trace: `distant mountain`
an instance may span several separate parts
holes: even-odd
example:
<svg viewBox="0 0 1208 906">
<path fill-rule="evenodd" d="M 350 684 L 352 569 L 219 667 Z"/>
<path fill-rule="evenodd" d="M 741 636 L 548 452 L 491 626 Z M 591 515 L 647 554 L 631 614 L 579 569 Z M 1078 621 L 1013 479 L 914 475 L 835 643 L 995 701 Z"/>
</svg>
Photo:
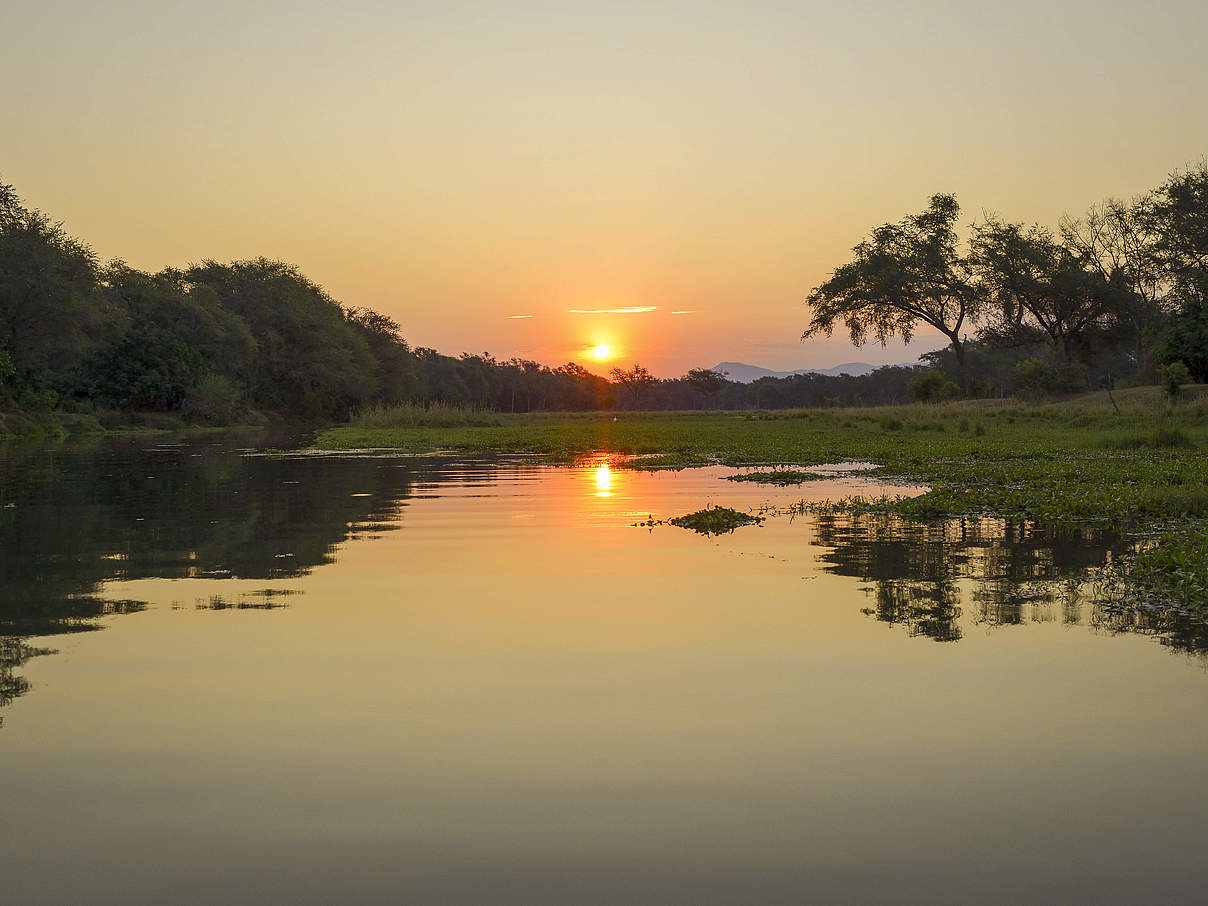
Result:
<svg viewBox="0 0 1208 906">
<path fill-rule="evenodd" d="M 750 383 L 764 377 L 783 378 L 801 374 L 818 374 L 832 376 L 844 374 L 859 376 L 867 374 L 883 366 L 860 362 L 843 364 L 827 369 L 802 369 L 791 371 L 776 371 L 739 362 L 721 362 L 711 370 L 726 374 L 729 380 L 741 383 Z"/>
</svg>

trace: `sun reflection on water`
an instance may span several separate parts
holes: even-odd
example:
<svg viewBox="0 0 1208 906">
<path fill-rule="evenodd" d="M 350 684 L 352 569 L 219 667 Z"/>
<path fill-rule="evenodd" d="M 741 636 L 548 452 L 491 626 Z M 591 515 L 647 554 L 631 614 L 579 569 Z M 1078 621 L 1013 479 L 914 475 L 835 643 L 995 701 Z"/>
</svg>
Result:
<svg viewBox="0 0 1208 906">
<path fill-rule="evenodd" d="M 595 471 L 596 496 L 601 497 L 606 497 L 611 496 L 611 491 L 612 479 L 610 467 L 607 462 L 598 466 Z"/>
</svg>

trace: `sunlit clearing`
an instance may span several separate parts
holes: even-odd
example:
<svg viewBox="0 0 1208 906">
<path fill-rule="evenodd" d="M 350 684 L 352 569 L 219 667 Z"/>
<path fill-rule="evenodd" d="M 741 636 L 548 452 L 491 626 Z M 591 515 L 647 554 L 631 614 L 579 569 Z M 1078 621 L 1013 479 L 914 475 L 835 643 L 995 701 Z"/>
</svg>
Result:
<svg viewBox="0 0 1208 906">
<path fill-rule="evenodd" d="M 606 360 L 610 357 L 611 353 L 610 347 L 605 344 L 600 344 L 590 349 L 590 354 L 598 360 Z"/>
<path fill-rule="evenodd" d="M 609 464 L 602 464 L 595 471 L 596 495 L 602 497 L 606 497 L 611 495 L 611 473 Z"/>
</svg>

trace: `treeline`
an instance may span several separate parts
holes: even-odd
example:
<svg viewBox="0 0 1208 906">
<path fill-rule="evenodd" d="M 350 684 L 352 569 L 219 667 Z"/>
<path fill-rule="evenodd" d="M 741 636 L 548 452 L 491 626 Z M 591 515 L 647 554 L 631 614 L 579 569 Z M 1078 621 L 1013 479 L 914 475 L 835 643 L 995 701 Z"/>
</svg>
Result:
<svg viewBox="0 0 1208 906">
<path fill-rule="evenodd" d="M 76 412 L 110 409 L 174 412 L 196 422 L 227 423 L 255 410 L 300 420 L 339 419 L 367 403 L 408 399 L 416 386 L 414 359 L 393 321 L 370 310 L 343 307 L 291 266 L 263 259 L 225 264 L 208 261 L 186 269 L 147 274 L 117 261 L 102 266 L 93 251 L 41 212 L 24 207 L 10 186 L 0 186 L 0 403 L 27 410 L 54 409 Z"/>
<path fill-rule="evenodd" d="M 118 261 L 106 264 L 47 215 L 24 206 L 12 187 L 0 184 L 0 409 L 81 411 L 122 410 L 174 413 L 194 423 L 231 423 L 256 412 L 294 421 L 337 421 L 374 406 L 441 403 L 499 411 L 722 408 L 735 409 L 887 404 L 957 395 L 1049 394 L 1123 382 L 1153 383 L 1162 368 L 1183 368 L 1191 379 L 1208 382 L 1208 165 L 1200 164 L 1131 202 L 1108 201 L 1079 218 L 1065 218 L 1057 231 L 988 217 L 974 225 L 968 243 L 958 236 L 959 205 L 952 196 L 936 195 L 924 213 L 879 227 L 854 249 L 854 257 L 807 297 L 811 315 L 805 337 L 845 328 L 856 345 L 912 335 L 927 324 L 950 339 L 946 349 L 925 356 L 929 368 L 887 367 L 863 376 L 800 375 L 741 384 L 700 368 L 678 378 L 658 380 L 640 365 L 598 376 L 573 363 L 554 368 L 524 359 L 499 360 L 488 354 L 452 356 L 408 345 L 397 322 L 372 310 L 342 305 L 289 264 L 261 259 L 144 273 Z"/>
<path fill-rule="evenodd" d="M 807 296 L 812 316 L 803 336 L 830 335 L 836 327 L 846 330 L 855 345 L 897 337 L 909 340 L 921 326 L 931 327 L 949 339 L 948 348 L 928 357 L 940 376 L 950 379 L 948 392 L 979 396 L 1011 392 L 1039 395 L 1111 385 L 1115 382 L 1153 383 L 1164 368 L 1169 376 L 1208 381 L 1208 162 L 1173 174 L 1162 185 L 1130 201 L 1108 200 L 1079 217 L 1063 217 L 1057 230 L 987 216 L 973 225 L 967 242 L 957 232 L 960 207 L 952 195 L 934 195 L 924 212 L 878 227 L 853 249 L 853 257 Z"/>
<path fill-rule="evenodd" d="M 339 421 L 362 409 L 405 403 L 440 403 L 506 412 L 545 410 L 740 408 L 893 403 L 907 399 L 910 369 L 885 369 L 866 377 L 801 376 L 742 385 L 702 369 L 672 380 L 656 380 L 645 368 L 614 369 L 609 380 L 572 363 L 553 368 L 526 359 L 499 360 L 488 354 L 449 356 L 428 348 L 410 348 L 395 320 L 372 310 L 342 305 L 289 264 L 261 259 L 224 264 L 212 261 L 150 275 L 118 261 L 102 264 L 92 250 L 43 213 L 24 206 L 12 187 L 0 185 L 0 407 L 27 411 L 54 410 L 81 413 L 109 410 L 174 413 L 193 423 L 226 424 L 260 413 L 295 421 Z"/>
</svg>

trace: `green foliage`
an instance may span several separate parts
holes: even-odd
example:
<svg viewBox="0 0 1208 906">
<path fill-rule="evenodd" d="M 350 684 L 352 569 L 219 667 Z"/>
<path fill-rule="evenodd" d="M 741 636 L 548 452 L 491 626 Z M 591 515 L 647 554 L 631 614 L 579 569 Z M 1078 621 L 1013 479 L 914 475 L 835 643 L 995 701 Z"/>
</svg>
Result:
<svg viewBox="0 0 1208 906">
<path fill-rule="evenodd" d="M 690 369 L 682 379 L 693 391 L 713 401 L 728 382 L 725 375 L 709 369 Z"/>
<path fill-rule="evenodd" d="M 1182 387 L 1190 380 L 1190 373 L 1186 365 L 1181 361 L 1173 361 L 1163 366 L 1161 370 L 1162 385 L 1168 399 L 1173 402 L 1179 398 Z"/>
<path fill-rule="evenodd" d="M 727 480 L 738 482 L 748 482 L 781 486 L 795 485 L 811 481 L 824 479 L 832 476 L 820 473 L 795 470 L 776 470 L 763 472 L 749 472 L 736 475 L 726 476 Z"/>
<path fill-rule="evenodd" d="M 356 427 L 381 429 L 424 427 L 473 427 L 498 426 L 503 423 L 499 415 L 476 407 L 437 402 L 426 405 L 407 403 L 390 406 L 378 405 L 363 410 L 354 416 L 352 423 Z"/>
<path fill-rule="evenodd" d="M 961 254 L 955 226 L 961 208 L 953 195 L 936 194 L 924 212 L 878 227 L 853 249 L 853 260 L 835 270 L 830 278 L 811 292 L 806 300 L 813 313 L 803 338 L 819 335 L 830 336 L 837 322 L 845 324 L 853 345 L 862 346 L 870 337 L 883 345 L 897 335 L 908 343 L 921 323 L 934 328 L 949 338 L 958 363 L 962 383 L 968 384 L 961 332 L 977 318 L 986 301 L 971 284 L 972 260 Z"/>
<path fill-rule="evenodd" d="M 976 514 L 1015 515 L 1060 523 L 1123 524 L 1182 515 L 1208 516 L 1208 489 L 1203 482 L 1208 424 L 1186 406 L 1168 423 L 1195 446 L 1120 446 L 1120 439 L 1135 435 L 1156 439 L 1159 427 L 1152 414 L 1161 394 L 1157 391 L 1117 391 L 1122 413 L 1117 416 L 1104 393 L 1089 396 L 1082 402 L 1039 405 L 954 403 L 888 409 L 787 411 L 768 419 L 690 413 L 611 416 L 503 417 L 501 426 L 449 428 L 335 428 L 322 432 L 315 443 L 325 449 L 395 448 L 415 453 L 450 449 L 465 453 L 530 452 L 561 462 L 599 451 L 642 456 L 641 467 L 678 467 L 716 463 L 735 465 L 806 465 L 856 460 L 881 463 L 880 473 L 930 485 L 928 494 L 895 505 L 900 511 L 922 516 Z M 887 415 L 900 420 L 902 427 L 889 433 L 881 425 Z M 958 429 L 961 418 L 983 427 L 961 434 Z"/>
<path fill-rule="evenodd" d="M 1038 358 L 1032 357 L 1019 362 L 1015 367 L 1015 375 L 1020 395 L 1026 398 L 1035 400 L 1050 395 L 1056 383 L 1056 375 L 1052 367 L 1046 362 Z"/>
<path fill-rule="evenodd" d="M 6 349 L 0 348 L 0 403 L 6 403 L 11 393 L 12 382 L 16 372 L 11 356 Z"/>
<path fill-rule="evenodd" d="M 1154 430 L 1110 437 L 1105 441 L 1104 446 L 1110 449 L 1136 450 L 1145 449 L 1171 449 L 1176 448 L 1193 449 L 1196 445 L 1192 437 L 1180 426 L 1163 421 Z"/>
<path fill-rule="evenodd" d="M 1200 615 L 1208 615 L 1208 534 L 1201 523 L 1162 532 L 1152 544 L 1147 544 L 1137 553 L 1122 558 L 1109 569 L 1104 584 L 1108 599 L 1119 605 L 1134 607 L 1156 606 L 1164 608 L 1175 607 Z"/>
<path fill-rule="evenodd" d="M 689 529 L 700 534 L 717 535 L 733 532 L 736 528 L 765 521 L 763 517 L 757 516 L 720 506 L 712 506 L 699 511 L 670 519 L 668 523 L 675 526 Z"/>
<path fill-rule="evenodd" d="M 209 287 L 224 308 L 243 319 L 256 343 L 257 354 L 250 378 L 250 394 L 254 406 L 303 420 L 347 418 L 350 412 L 372 401 L 377 388 L 374 376 L 376 365 L 363 330 L 348 320 L 341 305 L 290 265 L 262 258 L 223 265 L 209 260 L 183 273 L 187 285 Z"/>
<path fill-rule="evenodd" d="M 1188 300 L 1169 321 L 1159 344 L 1158 353 L 1165 362 L 1181 361 L 1187 367 L 1191 378 L 1198 382 L 1208 382 L 1208 305 L 1196 300 Z"/>
<path fill-rule="evenodd" d="M 105 335 L 105 312 L 97 297 L 97 260 L 90 247 L 67 235 L 60 225 L 41 212 L 24 207 L 11 186 L 0 184 L 0 345 L 8 351 L 18 384 L 38 394 L 52 385 L 59 374 L 78 370 Z"/>
<path fill-rule="evenodd" d="M 954 398 L 959 392 L 959 388 L 945 377 L 942 372 L 935 369 L 927 369 L 919 372 L 909 383 L 909 389 L 912 397 L 919 402 L 928 403 L 935 403 Z"/>
<path fill-rule="evenodd" d="M 199 424 L 218 425 L 233 424 L 238 418 L 243 407 L 243 390 L 233 381 L 224 375 L 208 371 L 197 381 L 195 386 L 188 392 L 181 407 L 182 415 L 191 421 Z"/>
</svg>

